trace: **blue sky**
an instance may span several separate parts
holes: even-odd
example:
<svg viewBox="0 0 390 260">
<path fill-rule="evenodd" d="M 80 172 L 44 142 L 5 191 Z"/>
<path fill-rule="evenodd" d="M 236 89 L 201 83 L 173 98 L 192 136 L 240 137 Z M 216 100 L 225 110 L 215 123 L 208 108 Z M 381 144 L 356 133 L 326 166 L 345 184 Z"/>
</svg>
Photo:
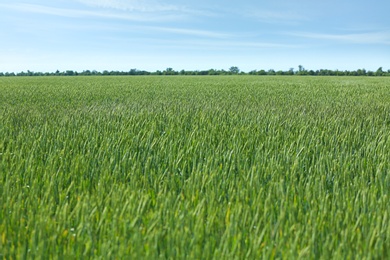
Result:
<svg viewBox="0 0 390 260">
<path fill-rule="evenodd" d="M 49 1 L 41 0 L 0 0 L 0 22 L 2 26 L 0 33 L 0 71 L 18 71 L 93 70 L 116 70 L 127 71 L 134 68 L 151 71 L 162 70 L 168 67 L 179 70 L 227 69 L 232 66 L 237 66 L 244 71 L 265 69 L 286 70 L 302 65 L 308 69 L 325 69 L 353 70 L 361 68 L 373 71 L 382 66 L 385 70 L 390 69 L 390 0 L 330 0 L 324 1 L 302 0 L 289 1 L 285 0 L 262 1 L 246 0 L 239 1 L 221 0 L 208 1 L 204 0 L 191 1 L 187 0 L 60 0 Z"/>
</svg>

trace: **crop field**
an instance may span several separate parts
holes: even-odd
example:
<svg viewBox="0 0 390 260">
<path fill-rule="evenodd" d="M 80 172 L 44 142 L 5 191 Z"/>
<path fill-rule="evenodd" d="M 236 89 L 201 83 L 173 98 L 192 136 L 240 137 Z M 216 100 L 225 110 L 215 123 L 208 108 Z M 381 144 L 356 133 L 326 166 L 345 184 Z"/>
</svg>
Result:
<svg viewBox="0 0 390 260">
<path fill-rule="evenodd" d="M 42 258 L 147 259 L 268 259 L 272 258 L 347 259 L 385 259 L 390 257 L 390 77 L 263 77 L 257 76 L 173 77 L 0 77 L 0 259 Z"/>
</svg>

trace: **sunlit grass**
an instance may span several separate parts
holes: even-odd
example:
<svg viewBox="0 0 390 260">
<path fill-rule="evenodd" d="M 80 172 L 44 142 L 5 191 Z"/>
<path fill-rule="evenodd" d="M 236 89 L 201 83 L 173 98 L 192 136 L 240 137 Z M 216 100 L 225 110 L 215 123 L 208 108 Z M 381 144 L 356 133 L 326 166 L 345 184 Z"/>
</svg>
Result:
<svg viewBox="0 0 390 260">
<path fill-rule="evenodd" d="M 187 258 L 191 259 L 296 258 L 387 258 L 389 254 L 390 174 L 390 78 L 330 78 L 233 76 L 229 77 L 112 77 L 0 78 L 0 258 L 75 258 Z"/>
</svg>

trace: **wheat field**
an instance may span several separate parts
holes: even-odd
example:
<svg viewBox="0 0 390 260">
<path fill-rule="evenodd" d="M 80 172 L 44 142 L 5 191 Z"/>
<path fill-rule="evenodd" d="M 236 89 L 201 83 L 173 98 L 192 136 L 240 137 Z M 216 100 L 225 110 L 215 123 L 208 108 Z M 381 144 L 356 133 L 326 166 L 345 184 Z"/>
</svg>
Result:
<svg viewBox="0 0 390 260">
<path fill-rule="evenodd" d="M 348 77 L 188 76 L 91 77 L 1 77 L 0 85 L 0 258 L 9 259 L 41 258 L 46 259 L 140 259 L 272 259 L 276 258 L 341 259 L 386 259 L 390 253 L 390 78 Z"/>
</svg>

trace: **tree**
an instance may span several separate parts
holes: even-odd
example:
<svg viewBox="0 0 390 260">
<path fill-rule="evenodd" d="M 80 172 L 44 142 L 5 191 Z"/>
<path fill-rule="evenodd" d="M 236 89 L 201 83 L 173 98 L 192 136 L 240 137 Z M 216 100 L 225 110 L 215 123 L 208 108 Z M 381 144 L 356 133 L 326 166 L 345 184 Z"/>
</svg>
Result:
<svg viewBox="0 0 390 260">
<path fill-rule="evenodd" d="M 232 74 L 238 74 L 240 71 L 238 67 L 234 66 L 233 66 L 229 68 L 229 72 Z"/>
<path fill-rule="evenodd" d="M 130 75 L 137 75 L 137 71 L 138 73 L 137 69 L 133 68 L 135 69 L 130 69 L 129 74 Z"/>
<path fill-rule="evenodd" d="M 275 73 L 276 75 L 275 70 L 271 69 L 267 71 L 269 72 L 266 74 L 271 75 L 275 75 Z"/>
<path fill-rule="evenodd" d="M 87 70 L 82 72 L 84 73 L 82 74 L 87 75 L 91 75 L 91 71 L 89 70 Z"/>
<path fill-rule="evenodd" d="M 375 74 L 377 76 L 382 76 L 383 74 L 383 72 L 382 67 L 379 67 Z"/>
<path fill-rule="evenodd" d="M 300 75 L 307 75 L 307 70 L 306 72 L 305 68 L 301 65 L 298 66 L 298 70 L 297 74 Z"/>
<path fill-rule="evenodd" d="M 217 73 L 215 69 L 212 69 L 208 70 L 208 75 L 217 75 Z"/>
<path fill-rule="evenodd" d="M 168 68 L 162 73 L 165 75 L 175 75 L 175 70 L 174 72 L 173 68 Z"/>
</svg>

